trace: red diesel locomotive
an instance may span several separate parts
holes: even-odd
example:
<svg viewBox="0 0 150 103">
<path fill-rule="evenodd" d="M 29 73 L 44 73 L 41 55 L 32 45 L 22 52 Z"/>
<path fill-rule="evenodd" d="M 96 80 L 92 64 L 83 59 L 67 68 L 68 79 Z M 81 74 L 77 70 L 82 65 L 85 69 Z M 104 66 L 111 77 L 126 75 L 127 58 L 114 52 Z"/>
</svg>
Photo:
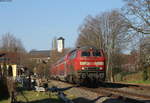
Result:
<svg viewBox="0 0 150 103">
<path fill-rule="evenodd" d="M 83 47 L 72 50 L 68 53 L 55 64 L 54 64 L 50 70 L 51 76 L 61 80 L 63 80 L 74 83 L 82 83 L 86 81 L 104 81 L 105 79 L 105 59 L 104 55 L 103 50 L 94 48 L 95 47 Z"/>
</svg>

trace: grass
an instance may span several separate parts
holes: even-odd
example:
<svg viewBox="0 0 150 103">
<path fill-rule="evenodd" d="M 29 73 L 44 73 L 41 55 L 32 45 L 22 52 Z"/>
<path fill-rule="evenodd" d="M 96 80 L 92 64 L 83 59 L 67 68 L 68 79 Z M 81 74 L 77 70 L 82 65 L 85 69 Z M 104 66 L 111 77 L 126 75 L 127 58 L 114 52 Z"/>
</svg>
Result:
<svg viewBox="0 0 150 103">
<path fill-rule="evenodd" d="M 150 80 L 146 80 L 148 81 L 130 81 L 127 83 L 131 83 L 144 84 L 150 84 Z"/>
<path fill-rule="evenodd" d="M 1 101 L 0 102 L 1 103 L 10 103 L 9 100 L 3 100 Z"/>
<path fill-rule="evenodd" d="M 23 91 L 23 92 L 18 94 L 17 99 L 17 101 L 21 101 L 21 103 L 27 103 L 25 102 L 32 103 L 62 103 L 62 101 L 58 98 L 56 94 L 52 94 L 50 95 L 47 93 L 43 92 L 29 91 Z M 9 103 L 10 101 L 10 99 L 6 99 L 8 100 L 4 100 L 0 101 L 0 103 Z"/>
</svg>

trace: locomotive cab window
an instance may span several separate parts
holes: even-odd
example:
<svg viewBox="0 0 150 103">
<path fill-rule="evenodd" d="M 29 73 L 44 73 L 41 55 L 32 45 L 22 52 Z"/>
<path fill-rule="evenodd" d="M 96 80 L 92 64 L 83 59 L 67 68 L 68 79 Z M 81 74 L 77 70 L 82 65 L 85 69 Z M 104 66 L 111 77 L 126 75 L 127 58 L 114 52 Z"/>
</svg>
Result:
<svg viewBox="0 0 150 103">
<path fill-rule="evenodd" d="M 70 59 L 74 59 L 76 56 L 76 52 L 75 51 L 71 53 L 70 58 Z"/>
<path fill-rule="evenodd" d="M 93 53 L 93 56 L 101 56 L 101 52 L 97 51 L 93 51 L 92 55 Z"/>
<path fill-rule="evenodd" d="M 84 51 L 81 53 L 81 56 L 85 57 L 83 56 L 87 57 L 90 56 L 90 52 Z"/>
</svg>

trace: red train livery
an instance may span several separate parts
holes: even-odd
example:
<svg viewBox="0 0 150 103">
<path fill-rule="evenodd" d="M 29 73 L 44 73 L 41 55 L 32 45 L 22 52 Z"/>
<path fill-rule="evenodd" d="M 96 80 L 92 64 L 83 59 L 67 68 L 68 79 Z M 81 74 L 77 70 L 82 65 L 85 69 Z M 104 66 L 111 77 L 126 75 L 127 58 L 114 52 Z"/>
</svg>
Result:
<svg viewBox="0 0 150 103">
<path fill-rule="evenodd" d="M 104 81 L 105 79 L 105 59 L 104 55 L 103 50 L 94 48 L 95 47 L 83 47 L 72 50 L 68 53 L 55 64 L 54 64 L 50 70 L 51 76 L 52 76 L 58 79 L 62 79 L 68 81 L 68 82 L 81 83 L 85 81 L 86 80 L 95 81 Z"/>
</svg>

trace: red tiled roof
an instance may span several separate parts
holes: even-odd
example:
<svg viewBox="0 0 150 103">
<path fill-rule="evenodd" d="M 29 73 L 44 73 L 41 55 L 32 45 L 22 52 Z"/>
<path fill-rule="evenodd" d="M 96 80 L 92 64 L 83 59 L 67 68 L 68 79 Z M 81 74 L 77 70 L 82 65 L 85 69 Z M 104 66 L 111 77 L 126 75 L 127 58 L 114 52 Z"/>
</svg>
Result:
<svg viewBox="0 0 150 103">
<path fill-rule="evenodd" d="M 12 52 L 0 52 L 0 54 L 6 54 L 0 57 L 0 63 L 5 63 L 3 62 L 15 64 L 18 63 L 20 57 L 20 53 Z"/>
</svg>

